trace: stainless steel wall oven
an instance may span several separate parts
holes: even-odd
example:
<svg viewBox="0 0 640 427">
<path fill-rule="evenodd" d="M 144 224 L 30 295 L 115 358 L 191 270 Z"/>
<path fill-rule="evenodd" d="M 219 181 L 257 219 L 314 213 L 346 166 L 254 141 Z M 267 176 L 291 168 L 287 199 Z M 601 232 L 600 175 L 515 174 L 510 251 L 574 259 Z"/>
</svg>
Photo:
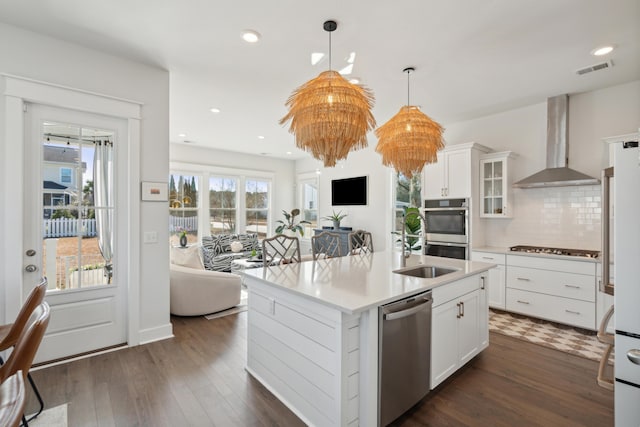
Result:
<svg viewBox="0 0 640 427">
<path fill-rule="evenodd" d="M 429 255 L 461 259 L 469 259 L 469 243 L 470 239 L 469 218 L 469 199 L 464 198 L 460 199 L 447 199 L 425 200 L 424 205 L 424 215 L 426 219 L 425 229 L 426 233 L 426 241 L 424 247 L 424 254 Z"/>
</svg>

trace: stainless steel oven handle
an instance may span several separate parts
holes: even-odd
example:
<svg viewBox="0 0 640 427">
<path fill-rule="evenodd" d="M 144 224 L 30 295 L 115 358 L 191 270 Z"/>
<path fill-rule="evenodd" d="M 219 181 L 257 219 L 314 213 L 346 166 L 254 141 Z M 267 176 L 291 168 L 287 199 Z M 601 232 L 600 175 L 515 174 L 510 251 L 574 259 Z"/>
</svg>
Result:
<svg viewBox="0 0 640 427">
<path fill-rule="evenodd" d="M 424 208 L 424 211 L 427 212 L 450 211 L 459 211 L 464 212 L 468 211 L 468 207 L 442 207 L 440 208 Z"/>
</svg>

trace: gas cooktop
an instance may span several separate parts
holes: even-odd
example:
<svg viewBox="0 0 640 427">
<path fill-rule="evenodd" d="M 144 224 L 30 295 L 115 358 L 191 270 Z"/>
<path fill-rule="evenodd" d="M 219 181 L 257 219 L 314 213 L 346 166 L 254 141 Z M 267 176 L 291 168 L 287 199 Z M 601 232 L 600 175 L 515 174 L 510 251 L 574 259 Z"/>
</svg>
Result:
<svg viewBox="0 0 640 427">
<path fill-rule="evenodd" d="M 510 247 L 511 251 L 519 252 L 548 254 L 583 257 L 594 258 L 598 258 L 601 252 L 597 251 L 591 250 L 574 249 L 556 248 L 544 247 L 520 245 Z"/>
</svg>

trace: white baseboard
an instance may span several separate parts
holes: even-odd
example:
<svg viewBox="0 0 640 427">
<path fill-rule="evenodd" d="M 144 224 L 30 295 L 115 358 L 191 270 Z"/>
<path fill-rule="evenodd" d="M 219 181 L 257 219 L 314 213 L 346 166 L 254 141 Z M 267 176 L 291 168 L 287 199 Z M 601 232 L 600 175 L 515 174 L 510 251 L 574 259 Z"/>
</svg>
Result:
<svg viewBox="0 0 640 427">
<path fill-rule="evenodd" d="M 168 324 L 148 329 L 143 329 L 139 331 L 139 344 L 141 345 L 174 337 L 173 333 L 172 324 L 168 322 Z"/>
</svg>

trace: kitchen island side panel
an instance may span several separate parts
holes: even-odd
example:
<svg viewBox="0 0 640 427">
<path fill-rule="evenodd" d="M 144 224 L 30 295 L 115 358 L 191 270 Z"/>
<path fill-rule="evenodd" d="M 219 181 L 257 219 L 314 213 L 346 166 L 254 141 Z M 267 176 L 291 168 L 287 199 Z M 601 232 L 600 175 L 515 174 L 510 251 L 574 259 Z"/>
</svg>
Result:
<svg viewBox="0 0 640 427">
<path fill-rule="evenodd" d="M 249 291 L 247 351 L 247 370 L 307 424 L 319 426 L 359 426 L 360 398 L 360 319 L 360 315 L 350 315 L 281 290 L 247 276 L 246 281 Z"/>
</svg>

